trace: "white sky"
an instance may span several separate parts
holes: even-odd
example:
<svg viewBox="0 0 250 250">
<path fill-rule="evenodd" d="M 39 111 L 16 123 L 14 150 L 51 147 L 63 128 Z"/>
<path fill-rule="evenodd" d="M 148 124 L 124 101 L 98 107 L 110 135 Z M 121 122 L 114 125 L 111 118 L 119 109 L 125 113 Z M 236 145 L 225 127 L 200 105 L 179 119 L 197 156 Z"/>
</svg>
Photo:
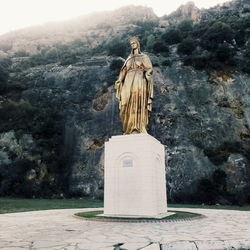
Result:
<svg viewBox="0 0 250 250">
<path fill-rule="evenodd" d="M 0 34 L 21 28 L 34 25 L 41 24 L 52 21 L 66 20 L 72 18 L 95 11 L 112 10 L 124 6 L 132 4 L 135 5 L 140 5 L 152 7 L 155 13 L 159 16 L 166 14 L 168 14 L 176 9 L 182 4 L 188 2 L 188 0 L 0 0 Z M 226 2 L 228 0 L 193 0 L 198 8 L 208 8 L 220 3 Z"/>
</svg>

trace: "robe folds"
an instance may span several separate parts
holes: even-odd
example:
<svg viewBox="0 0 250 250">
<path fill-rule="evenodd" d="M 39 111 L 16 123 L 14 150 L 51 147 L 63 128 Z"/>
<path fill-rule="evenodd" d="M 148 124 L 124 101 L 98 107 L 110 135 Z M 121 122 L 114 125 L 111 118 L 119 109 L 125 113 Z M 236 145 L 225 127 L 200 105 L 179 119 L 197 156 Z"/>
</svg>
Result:
<svg viewBox="0 0 250 250">
<path fill-rule="evenodd" d="M 139 133 L 147 133 L 146 127 L 148 123 L 149 113 L 152 109 L 153 90 L 152 73 L 152 64 L 148 56 L 144 54 L 140 53 L 141 54 L 132 54 L 128 57 L 123 66 L 120 72 L 118 79 L 121 83 L 117 89 L 116 96 L 119 101 L 120 116 L 123 126 L 123 130 L 125 134 Z"/>
</svg>

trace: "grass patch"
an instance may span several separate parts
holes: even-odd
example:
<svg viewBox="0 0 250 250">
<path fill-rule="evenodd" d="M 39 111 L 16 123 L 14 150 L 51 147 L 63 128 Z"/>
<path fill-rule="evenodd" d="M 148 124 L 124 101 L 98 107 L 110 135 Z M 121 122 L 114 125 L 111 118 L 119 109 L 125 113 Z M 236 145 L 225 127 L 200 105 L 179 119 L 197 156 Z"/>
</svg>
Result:
<svg viewBox="0 0 250 250">
<path fill-rule="evenodd" d="M 231 210 L 248 211 L 250 211 L 250 206 L 233 206 L 215 205 L 204 205 L 186 204 L 168 204 L 168 207 L 171 208 L 189 208 L 206 209 L 216 209 Z"/>
<path fill-rule="evenodd" d="M 92 211 L 90 212 L 86 212 L 76 213 L 75 215 L 80 217 L 87 218 L 109 219 L 114 220 L 123 220 L 123 219 L 127 221 L 128 220 L 134 221 L 135 220 L 170 220 L 185 219 L 201 216 L 201 214 L 187 212 L 177 211 L 168 211 L 170 212 L 174 212 L 175 214 L 159 219 L 155 218 L 149 218 L 139 217 L 137 218 L 115 217 L 102 216 L 104 217 L 97 216 L 103 213 L 103 211 Z"/>
<path fill-rule="evenodd" d="M 93 218 L 97 217 L 98 218 L 103 218 L 101 217 L 96 216 L 99 215 L 103 213 L 103 211 L 92 211 L 90 212 L 84 212 L 76 213 L 75 215 L 80 217 L 89 218 Z"/>
<path fill-rule="evenodd" d="M 85 208 L 93 208 L 102 207 L 103 205 L 103 201 L 99 200 L 89 199 L 91 198 L 73 199 L 29 199 L 9 198 L 0 198 L 0 214 L 7 213 L 21 212 L 30 211 L 44 210 L 55 209 L 64 209 Z"/>
<path fill-rule="evenodd" d="M 201 216 L 201 214 L 186 212 L 177 211 L 169 210 L 169 212 L 174 212 L 176 213 L 170 216 L 166 217 L 167 220 L 172 219 L 170 220 L 176 219 L 180 219 L 191 218 L 199 216 Z"/>
<path fill-rule="evenodd" d="M 32 199 L 10 198 L 0 198 L 0 214 L 7 213 L 21 212 L 30 211 L 44 210 L 55 209 L 64 209 L 85 208 L 92 208 L 103 207 L 103 201 L 88 198 L 76 199 Z M 209 209 L 222 209 L 231 210 L 250 211 L 250 206 L 216 206 L 185 204 L 168 204 L 169 209 L 170 208 L 185 208 Z"/>
</svg>

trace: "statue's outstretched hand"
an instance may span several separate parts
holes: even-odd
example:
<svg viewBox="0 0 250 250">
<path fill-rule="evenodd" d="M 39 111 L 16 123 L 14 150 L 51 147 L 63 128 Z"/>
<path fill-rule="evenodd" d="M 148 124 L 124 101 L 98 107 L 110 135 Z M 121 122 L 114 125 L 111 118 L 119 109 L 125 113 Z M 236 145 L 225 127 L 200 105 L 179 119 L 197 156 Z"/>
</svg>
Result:
<svg viewBox="0 0 250 250">
<path fill-rule="evenodd" d="M 115 83 L 115 89 L 118 89 L 121 83 L 120 79 L 119 81 L 118 79 Z"/>
<path fill-rule="evenodd" d="M 145 75 L 147 80 L 150 80 L 152 75 L 153 71 L 154 70 L 150 69 L 148 71 L 147 70 Z"/>
</svg>

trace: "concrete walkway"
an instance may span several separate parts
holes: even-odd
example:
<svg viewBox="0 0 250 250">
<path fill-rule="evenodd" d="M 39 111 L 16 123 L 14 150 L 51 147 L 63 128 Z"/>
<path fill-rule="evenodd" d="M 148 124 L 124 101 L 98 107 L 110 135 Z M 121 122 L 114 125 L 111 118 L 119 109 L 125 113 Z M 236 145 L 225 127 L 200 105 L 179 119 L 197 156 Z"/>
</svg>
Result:
<svg viewBox="0 0 250 250">
<path fill-rule="evenodd" d="M 96 209 L 69 209 L 65 210 L 52 210 L 5 214 L 0 214 L 0 250 L 28 249 L 43 249 L 92 250 L 114 250 L 113 244 L 124 243 L 119 249 L 136 250 L 136 249 L 151 250 L 185 250 L 190 249 L 194 250 L 221 249 L 250 249 L 250 211 L 211 210 L 203 209 L 173 209 L 184 211 L 200 213 L 208 217 L 199 220 L 180 222 L 156 223 L 121 223 L 93 222 L 81 220 L 71 217 L 75 213 L 83 211 L 98 210 Z"/>
</svg>

